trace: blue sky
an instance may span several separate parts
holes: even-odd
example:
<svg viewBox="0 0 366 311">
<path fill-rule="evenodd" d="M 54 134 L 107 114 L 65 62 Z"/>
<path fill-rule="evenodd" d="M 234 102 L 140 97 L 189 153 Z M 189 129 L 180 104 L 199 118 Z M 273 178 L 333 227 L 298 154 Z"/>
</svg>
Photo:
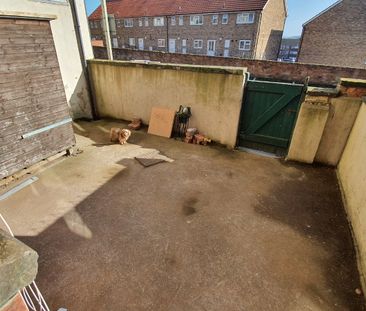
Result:
<svg viewBox="0 0 366 311">
<path fill-rule="evenodd" d="M 286 24 L 284 36 L 288 37 L 294 36 L 301 35 L 302 28 L 302 24 L 337 1 L 338 0 L 288 0 L 288 13 L 289 15 L 287 19 Z M 100 0 L 85 0 L 86 5 L 88 14 L 89 14 L 100 4 Z"/>
</svg>

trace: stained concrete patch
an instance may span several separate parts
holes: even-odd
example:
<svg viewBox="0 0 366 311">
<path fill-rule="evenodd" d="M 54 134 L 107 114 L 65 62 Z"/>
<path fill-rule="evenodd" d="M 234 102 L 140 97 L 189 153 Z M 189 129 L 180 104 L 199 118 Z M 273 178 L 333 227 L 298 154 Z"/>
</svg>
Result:
<svg viewBox="0 0 366 311">
<path fill-rule="evenodd" d="M 189 216 L 195 214 L 197 211 L 195 207 L 198 201 L 198 199 L 193 197 L 194 198 L 189 198 L 184 201 L 182 210 L 184 215 L 187 216 Z"/>
</svg>

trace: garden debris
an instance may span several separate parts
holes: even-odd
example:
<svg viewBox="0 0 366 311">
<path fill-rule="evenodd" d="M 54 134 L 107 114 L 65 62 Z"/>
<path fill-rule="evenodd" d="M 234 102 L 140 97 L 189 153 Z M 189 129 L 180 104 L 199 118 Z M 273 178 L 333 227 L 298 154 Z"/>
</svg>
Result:
<svg viewBox="0 0 366 311">
<path fill-rule="evenodd" d="M 173 136 L 179 138 L 183 139 L 186 133 L 187 129 L 189 125 L 189 120 L 192 115 L 191 111 L 191 107 L 183 107 L 181 104 L 179 108 L 175 115 L 174 125 Z"/>
<path fill-rule="evenodd" d="M 197 128 L 189 128 L 186 130 L 184 142 L 189 143 L 190 143 L 202 145 L 206 145 L 209 143 L 211 143 L 211 139 L 204 135 L 198 132 Z"/>
<path fill-rule="evenodd" d="M 142 120 L 139 118 L 133 118 L 131 122 L 128 126 L 130 129 L 135 130 L 139 130 L 141 128 L 142 124 Z"/>
<path fill-rule="evenodd" d="M 196 128 L 189 128 L 189 130 L 188 128 L 186 132 L 185 136 L 186 134 L 184 141 L 187 143 L 193 143 L 194 135 L 198 132 Z"/>
<path fill-rule="evenodd" d="M 211 139 L 202 134 L 198 134 L 194 135 L 193 143 L 201 145 L 205 145 L 205 146 L 209 143 L 211 143 Z"/>
<path fill-rule="evenodd" d="M 174 160 L 162 154 L 159 153 L 161 152 L 155 149 L 144 149 L 146 150 L 142 150 L 134 157 L 142 166 L 147 167 L 160 163 L 167 162 L 171 163 L 175 161 Z"/>
<path fill-rule="evenodd" d="M 121 145 L 125 144 L 131 135 L 131 131 L 127 129 L 115 128 L 111 128 L 110 133 L 110 140 L 111 142 L 120 143 Z"/>
<path fill-rule="evenodd" d="M 149 167 L 163 162 L 167 162 L 163 159 L 153 158 L 143 158 L 135 157 L 135 158 L 139 163 L 145 167 Z"/>
</svg>

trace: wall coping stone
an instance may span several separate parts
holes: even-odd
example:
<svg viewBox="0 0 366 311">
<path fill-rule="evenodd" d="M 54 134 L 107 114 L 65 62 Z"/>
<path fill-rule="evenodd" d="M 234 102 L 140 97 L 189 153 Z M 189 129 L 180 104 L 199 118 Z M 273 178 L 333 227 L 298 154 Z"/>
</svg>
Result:
<svg viewBox="0 0 366 311">
<path fill-rule="evenodd" d="M 366 80 L 360 79 L 345 78 L 341 78 L 340 81 L 340 85 L 343 86 L 355 87 L 366 88 Z"/>
<path fill-rule="evenodd" d="M 339 90 L 336 88 L 330 88 L 312 87 L 308 87 L 307 90 L 307 94 L 313 96 L 324 96 L 333 97 L 337 97 L 339 93 Z"/>
<path fill-rule="evenodd" d="M 198 65 L 176 64 L 145 61 L 134 61 L 98 60 L 94 59 L 92 60 L 88 60 L 88 63 L 95 64 L 105 64 L 114 66 L 131 67 L 139 67 L 151 69 L 159 69 L 181 70 L 197 72 L 212 73 L 224 74 L 243 75 L 247 70 L 243 67 L 216 66 Z"/>
<path fill-rule="evenodd" d="M 38 266 L 37 262 L 38 258 L 38 254 L 33 250 L 20 241 L 6 233 L 6 232 L 0 229 L 0 308 L 8 302 L 18 291 L 31 283 L 35 278 L 37 274 Z"/>
</svg>

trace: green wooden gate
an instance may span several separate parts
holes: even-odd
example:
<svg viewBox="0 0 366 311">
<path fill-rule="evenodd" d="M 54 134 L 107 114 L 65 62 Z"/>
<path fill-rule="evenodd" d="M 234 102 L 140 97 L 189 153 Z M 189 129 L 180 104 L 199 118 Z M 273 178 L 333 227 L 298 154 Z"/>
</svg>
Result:
<svg viewBox="0 0 366 311">
<path fill-rule="evenodd" d="M 238 143 L 239 147 L 246 147 L 284 155 L 288 149 L 292 134 L 300 104 L 300 100 L 304 87 L 302 84 L 291 84 L 274 82 L 258 81 L 248 81 L 242 110 L 240 120 L 239 136 Z"/>
</svg>

